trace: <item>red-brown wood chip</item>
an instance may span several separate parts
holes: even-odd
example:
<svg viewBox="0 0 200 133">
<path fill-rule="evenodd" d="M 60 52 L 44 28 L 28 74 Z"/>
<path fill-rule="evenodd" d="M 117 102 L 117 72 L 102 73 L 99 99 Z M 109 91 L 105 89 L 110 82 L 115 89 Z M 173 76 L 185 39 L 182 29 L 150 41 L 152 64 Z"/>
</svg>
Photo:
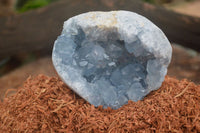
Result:
<svg viewBox="0 0 200 133">
<path fill-rule="evenodd" d="M 43 75 L 40 75 L 35 78 L 28 78 L 23 87 L 18 90 L 17 93 L 6 99 L 2 102 L 0 102 L 0 132 L 53 132 L 64 132 L 68 133 L 77 132 L 104 132 L 113 133 L 120 132 L 118 133 L 129 132 L 183 132 L 200 132 L 200 86 L 186 80 L 179 81 L 173 78 L 166 77 L 164 82 L 161 88 L 151 93 L 141 101 L 136 102 L 128 101 L 130 102 L 117 110 L 107 109 L 103 109 L 100 107 L 96 108 L 78 96 L 67 87 L 60 79 L 53 77 L 47 77 Z"/>
</svg>

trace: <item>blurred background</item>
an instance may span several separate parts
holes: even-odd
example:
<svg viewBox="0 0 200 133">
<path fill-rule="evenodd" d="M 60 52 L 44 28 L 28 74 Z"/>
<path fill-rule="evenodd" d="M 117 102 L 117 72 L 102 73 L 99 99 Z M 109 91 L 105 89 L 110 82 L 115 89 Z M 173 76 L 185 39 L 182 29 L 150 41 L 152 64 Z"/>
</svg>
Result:
<svg viewBox="0 0 200 133">
<path fill-rule="evenodd" d="M 86 1 L 78 0 L 0 0 L 0 99 L 3 99 L 5 93 L 8 89 L 17 88 L 30 76 L 34 76 L 40 74 L 44 74 L 48 76 L 57 76 L 51 61 L 51 53 L 54 41 L 60 33 L 62 29 L 62 25 L 64 21 L 73 16 L 84 12 L 98 10 L 106 11 L 109 10 L 118 10 L 120 9 L 134 11 L 148 18 L 161 28 L 167 36 L 172 44 L 173 48 L 173 58 L 169 68 L 168 75 L 181 79 L 186 78 L 198 84 L 200 83 L 200 53 L 199 55 L 200 47 L 200 0 L 84 0 Z"/>
</svg>

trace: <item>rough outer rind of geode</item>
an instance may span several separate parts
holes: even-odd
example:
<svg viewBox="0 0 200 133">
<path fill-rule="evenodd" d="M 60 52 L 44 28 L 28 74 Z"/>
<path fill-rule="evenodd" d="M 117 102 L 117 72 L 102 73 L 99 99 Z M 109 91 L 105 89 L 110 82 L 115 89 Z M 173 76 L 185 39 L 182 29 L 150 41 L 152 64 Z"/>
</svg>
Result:
<svg viewBox="0 0 200 133">
<path fill-rule="evenodd" d="M 116 109 L 127 103 L 130 100 L 136 101 L 140 100 L 150 92 L 159 88 L 161 85 L 167 72 L 167 68 L 171 60 L 172 50 L 170 43 L 162 31 L 155 25 L 147 19 L 135 13 L 127 11 L 113 11 L 109 12 L 91 12 L 78 15 L 65 21 L 62 33 L 55 42 L 52 55 L 53 63 L 59 75 L 68 86 L 79 95 L 90 103 L 96 106 L 103 105 L 104 108 L 109 107 Z"/>
</svg>

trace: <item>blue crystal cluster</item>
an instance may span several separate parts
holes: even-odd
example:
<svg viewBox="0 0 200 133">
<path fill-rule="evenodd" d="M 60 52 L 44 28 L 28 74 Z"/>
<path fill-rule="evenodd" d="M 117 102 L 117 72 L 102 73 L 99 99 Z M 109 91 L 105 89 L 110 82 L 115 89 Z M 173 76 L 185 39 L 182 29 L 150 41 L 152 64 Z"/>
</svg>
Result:
<svg viewBox="0 0 200 133">
<path fill-rule="evenodd" d="M 140 100 L 150 92 L 153 90 L 158 89 L 161 85 L 167 72 L 167 68 L 170 62 L 172 53 L 172 49 L 170 44 L 166 37 L 160 29 L 147 19 L 135 13 L 127 11 L 114 11 L 110 12 L 91 12 L 82 14 L 71 18 L 64 23 L 64 27 L 62 33 L 55 42 L 52 55 L 53 63 L 59 75 L 68 86 L 79 95 L 90 103 L 96 106 L 103 105 L 104 108 L 109 107 L 116 109 L 127 103 L 130 100 L 136 101 Z"/>
</svg>

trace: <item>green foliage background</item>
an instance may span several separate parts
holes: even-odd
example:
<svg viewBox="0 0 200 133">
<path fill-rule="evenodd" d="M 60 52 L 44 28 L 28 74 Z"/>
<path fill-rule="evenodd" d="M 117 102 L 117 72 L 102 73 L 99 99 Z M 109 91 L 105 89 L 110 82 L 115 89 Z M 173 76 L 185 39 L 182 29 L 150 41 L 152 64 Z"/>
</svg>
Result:
<svg viewBox="0 0 200 133">
<path fill-rule="evenodd" d="M 18 0 L 16 9 L 17 9 L 18 12 L 23 12 L 34 9 L 45 6 L 54 1 L 58 1 L 56 0 Z M 142 1 L 154 4 L 160 4 L 158 5 L 165 3 L 169 3 L 177 0 L 142 0 Z M 184 0 L 187 1 L 193 1 L 191 0 Z"/>
<path fill-rule="evenodd" d="M 154 3 L 156 1 L 154 0 L 142 0 L 149 3 Z"/>
<path fill-rule="evenodd" d="M 57 1 L 55 0 L 22 0 L 21 5 L 18 6 L 17 9 L 18 12 L 24 12 L 29 10 L 34 9 L 45 6 L 54 1 Z"/>
</svg>

